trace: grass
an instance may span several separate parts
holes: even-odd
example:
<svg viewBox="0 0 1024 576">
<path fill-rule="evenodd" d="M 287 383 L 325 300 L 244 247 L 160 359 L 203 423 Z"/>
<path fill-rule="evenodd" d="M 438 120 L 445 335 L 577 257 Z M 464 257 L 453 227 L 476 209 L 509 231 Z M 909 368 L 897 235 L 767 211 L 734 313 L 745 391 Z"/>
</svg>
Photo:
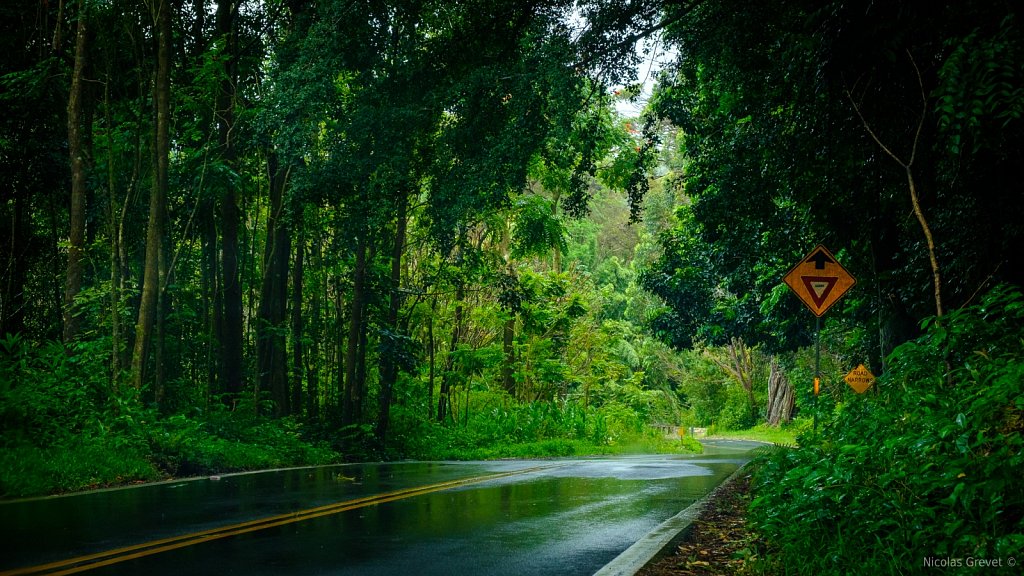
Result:
<svg viewBox="0 0 1024 576">
<path fill-rule="evenodd" d="M 763 423 L 757 425 L 751 428 L 743 430 L 723 430 L 709 429 L 708 437 L 757 441 L 786 445 L 795 445 L 797 435 L 810 428 L 812 421 L 805 419 L 797 419 L 789 423 L 776 427 Z"/>
</svg>

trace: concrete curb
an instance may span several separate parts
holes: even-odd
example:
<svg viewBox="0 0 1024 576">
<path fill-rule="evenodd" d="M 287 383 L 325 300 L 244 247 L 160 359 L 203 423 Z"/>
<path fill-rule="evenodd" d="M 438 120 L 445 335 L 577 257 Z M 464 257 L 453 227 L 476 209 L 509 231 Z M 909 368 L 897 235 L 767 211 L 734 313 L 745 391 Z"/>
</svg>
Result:
<svg viewBox="0 0 1024 576">
<path fill-rule="evenodd" d="M 676 515 L 659 525 L 594 574 L 597 576 L 633 576 L 656 557 L 670 544 L 698 517 L 712 497 L 741 474 L 747 465 L 743 464 L 718 486 L 706 495 Z"/>
</svg>

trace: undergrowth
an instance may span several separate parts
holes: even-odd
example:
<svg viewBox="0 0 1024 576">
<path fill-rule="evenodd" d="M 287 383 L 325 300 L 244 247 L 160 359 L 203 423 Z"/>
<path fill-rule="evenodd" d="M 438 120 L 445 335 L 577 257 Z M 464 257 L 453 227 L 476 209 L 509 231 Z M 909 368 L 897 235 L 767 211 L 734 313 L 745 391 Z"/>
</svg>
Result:
<svg viewBox="0 0 1024 576">
<path fill-rule="evenodd" d="M 890 370 L 879 380 L 879 394 L 861 395 L 841 404 L 818 436 L 803 433 L 795 450 L 774 450 L 758 460 L 750 519 L 766 544 L 767 556 L 754 571 L 775 574 L 842 574 L 971 573 L 994 566 L 1015 571 L 1007 562 L 1024 560 L 1024 440 L 1024 300 L 1019 292 L 1001 286 L 986 296 L 980 304 L 925 323 L 925 335 L 896 349 L 889 359 Z"/>
<path fill-rule="evenodd" d="M 187 414 L 163 415 L 140 401 L 138 391 L 128 387 L 111 390 L 106 374 L 106 349 L 96 344 L 80 344 L 67 351 L 60 343 L 32 344 L 13 334 L 0 339 L 0 470 L 0 498 L 54 494 L 108 486 L 150 481 L 165 477 L 288 466 L 323 464 L 338 461 L 339 455 L 322 442 L 310 442 L 302 425 L 293 419 L 273 419 L 262 415 L 252 403 L 243 401 L 230 410 L 215 398 L 203 411 L 194 410 Z"/>
<path fill-rule="evenodd" d="M 437 423 L 424 421 L 398 407 L 392 411 L 396 422 L 396 435 L 404 439 L 399 453 L 392 456 L 432 460 L 469 460 L 505 458 L 560 457 L 605 454 L 640 453 L 700 453 L 702 446 L 692 438 L 664 439 L 659 432 L 647 426 L 639 415 L 621 406 L 613 405 L 600 408 L 585 408 L 573 403 L 539 402 L 528 404 L 506 404 L 496 395 L 480 394 L 476 399 L 479 409 L 460 422 Z"/>
</svg>

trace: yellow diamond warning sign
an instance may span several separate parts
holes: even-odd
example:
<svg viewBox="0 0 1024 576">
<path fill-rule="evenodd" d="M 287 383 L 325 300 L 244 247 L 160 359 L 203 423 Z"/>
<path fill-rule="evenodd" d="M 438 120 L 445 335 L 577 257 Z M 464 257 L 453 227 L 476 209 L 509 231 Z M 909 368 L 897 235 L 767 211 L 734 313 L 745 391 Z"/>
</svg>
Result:
<svg viewBox="0 0 1024 576">
<path fill-rule="evenodd" d="M 875 376 L 862 364 L 850 371 L 843 379 L 859 394 L 865 392 L 872 384 L 875 380 Z"/>
<path fill-rule="evenodd" d="M 832 254 L 823 245 L 819 245 L 784 276 L 784 281 L 789 287 L 814 314 L 820 317 L 856 283 L 854 277 L 840 265 Z"/>
</svg>

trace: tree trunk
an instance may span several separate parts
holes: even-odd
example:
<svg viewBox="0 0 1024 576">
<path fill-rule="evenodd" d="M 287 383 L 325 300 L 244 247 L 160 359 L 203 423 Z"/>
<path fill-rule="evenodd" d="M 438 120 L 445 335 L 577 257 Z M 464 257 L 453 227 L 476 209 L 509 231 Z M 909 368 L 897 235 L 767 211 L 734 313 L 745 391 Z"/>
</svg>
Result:
<svg viewBox="0 0 1024 576">
<path fill-rule="evenodd" d="M 304 371 L 304 345 L 303 338 L 304 326 L 302 310 L 304 274 L 304 260 L 305 242 L 300 228 L 297 238 L 295 250 L 295 259 L 292 271 L 291 333 L 292 345 L 292 366 L 291 405 L 293 413 L 300 413 L 302 406 L 302 386 Z"/>
<path fill-rule="evenodd" d="M 2 277 L 3 290 L 0 296 L 0 334 L 17 333 L 24 330 L 25 310 L 25 289 L 27 264 L 28 258 L 24 258 L 28 243 L 23 240 L 32 236 L 26 215 L 26 199 L 17 194 L 11 201 L 11 225 L 9 238 L 3 238 L 6 260 L 3 264 L 3 273 Z"/>
<path fill-rule="evenodd" d="M 158 52 L 154 98 L 156 110 L 156 124 L 154 148 L 154 173 L 150 196 L 142 293 L 136 325 L 136 337 L 132 360 L 132 385 L 137 389 L 141 389 L 144 379 L 145 365 L 148 357 L 152 334 L 158 309 L 158 293 L 162 287 L 159 275 L 159 260 L 160 246 L 164 235 L 163 224 L 168 183 L 170 102 L 170 60 L 171 28 L 170 3 L 166 0 L 154 2 L 154 20 L 157 26 Z"/>
<path fill-rule="evenodd" d="M 770 366 L 770 371 L 768 385 L 768 404 L 766 410 L 767 414 L 766 418 L 769 425 L 775 426 L 790 421 L 794 404 L 794 390 L 779 365 L 777 358 L 773 357 Z"/>
<path fill-rule="evenodd" d="M 438 395 L 438 407 L 437 418 L 438 422 L 443 422 L 447 415 L 451 382 L 451 373 L 454 366 L 454 353 L 460 342 L 463 319 L 463 301 L 465 297 L 465 290 L 464 283 L 460 280 L 456 280 L 456 306 L 454 314 L 454 324 L 447 357 Z"/>
<path fill-rule="evenodd" d="M 109 259 L 111 290 L 111 381 L 115 389 L 119 386 L 121 367 L 121 320 L 120 316 L 121 304 L 121 277 L 118 257 L 119 251 L 119 242 L 117 208 L 118 203 L 115 191 L 114 152 L 114 143 L 112 130 L 107 129 L 107 178 L 109 209 L 108 214 L 108 222 L 110 245 Z M 112 119 L 109 88 L 111 77 L 108 63 L 106 76 L 107 80 L 104 87 L 104 109 L 106 127 L 112 126 Z"/>
<path fill-rule="evenodd" d="M 165 355 L 166 349 L 166 320 L 170 315 L 170 302 L 166 289 L 168 274 L 168 261 L 167 256 L 168 250 L 166 238 L 161 238 L 158 253 L 158 277 L 160 281 L 160 287 L 157 293 L 157 313 L 155 321 L 154 348 L 154 400 L 158 408 L 167 411 L 164 402 L 166 395 L 166 383 L 168 379 L 167 371 L 168 365 Z M 166 223 L 166 219 L 162 213 L 161 217 Z"/>
<path fill-rule="evenodd" d="M 312 309 L 310 314 L 313 334 L 310 340 L 310 348 L 309 353 L 304 355 L 305 371 L 307 381 L 306 400 L 306 406 L 307 418 L 312 421 L 318 420 L 320 403 L 319 378 L 321 365 L 320 352 L 320 334 L 316 331 L 323 327 L 322 316 L 321 292 L 317 291 L 312 297 Z M 314 266 L 323 263 L 318 256 L 315 261 Z M 318 253 L 318 249 L 314 247 L 314 255 Z M 319 245 L 314 239 L 314 246 Z"/>
<path fill-rule="evenodd" d="M 360 389 L 357 379 L 357 370 L 361 335 L 363 331 L 364 290 L 367 263 L 366 259 L 367 247 L 366 234 L 362 233 L 357 241 L 353 282 L 353 289 L 347 340 L 347 347 L 345 357 L 345 371 L 344 394 L 342 413 L 342 424 L 350 424 L 356 422 L 360 419 L 359 407 L 361 406 Z"/>
<path fill-rule="evenodd" d="M 941 295 L 941 278 L 934 237 L 922 210 L 913 175 L 912 167 L 916 158 L 916 153 L 928 110 L 927 98 L 920 71 L 909 50 L 906 53 L 914 69 L 920 90 L 922 108 L 918 120 L 909 157 L 905 161 L 881 141 L 868 123 L 850 92 L 845 92 L 868 134 L 882 150 L 905 170 L 913 211 L 925 237 L 932 274 L 933 288 L 936 311 L 936 317 L 941 320 L 944 313 Z"/>
<path fill-rule="evenodd" d="M 428 316 L 427 323 L 428 355 L 429 362 L 428 369 L 428 394 L 427 411 L 428 419 L 433 409 L 433 399 L 435 384 L 435 370 L 436 346 L 433 327 L 434 327 L 434 315 L 436 311 L 436 296 L 432 303 L 430 316 Z"/>
<path fill-rule="evenodd" d="M 221 323 L 217 331 L 220 339 L 220 381 L 230 398 L 240 393 L 244 384 L 243 365 L 243 309 L 239 265 L 239 225 L 241 221 L 237 191 L 231 186 L 221 198 L 220 213 L 221 217 L 222 299 L 223 312 L 218 316 Z M 225 39 L 224 75 L 217 97 L 218 134 L 222 160 L 233 169 L 237 158 L 234 143 L 231 137 L 234 120 L 235 87 L 237 83 L 237 42 L 234 23 L 237 3 L 230 0 L 222 0 L 218 3 L 216 23 L 218 35 Z"/>
<path fill-rule="evenodd" d="M 502 386 L 512 399 L 516 399 L 516 385 L 514 377 L 514 371 L 515 355 L 514 344 L 515 326 L 516 320 L 514 312 L 510 311 L 511 317 L 504 322 L 502 342 L 503 346 L 503 356 L 504 360 L 501 368 Z"/>
<path fill-rule="evenodd" d="M 287 360 L 285 336 L 287 329 L 286 309 L 287 305 L 288 261 L 290 254 L 290 241 L 284 218 L 284 191 L 287 179 L 287 169 L 280 166 L 275 155 L 268 156 L 268 168 L 270 175 L 270 200 L 264 260 L 264 269 L 258 314 L 257 333 L 257 361 L 259 376 L 260 390 L 270 390 L 276 416 L 290 414 L 287 373 Z"/>
<path fill-rule="evenodd" d="M 85 157 L 82 134 L 82 115 L 84 92 L 83 76 L 86 62 L 87 19 L 83 0 L 79 0 L 75 47 L 74 66 L 67 109 L 68 115 L 67 125 L 71 172 L 71 194 L 69 242 L 65 289 L 63 303 L 63 340 L 67 345 L 75 338 L 79 330 L 79 323 L 73 309 L 74 301 L 81 287 L 83 269 L 82 258 L 85 236 L 85 216 L 86 190 Z"/>
<path fill-rule="evenodd" d="M 398 324 L 398 318 L 402 303 L 401 284 L 401 266 L 405 243 L 407 223 L 408 196 L 403 192 L 398 200 L 395 235 L 392 247 L 390 279 L 390 297 L 388 313 L 385 321 L 395 346 L 400 345 L 397 338 L 402 331 Z M 394 385 L 397 380 L 398 370 L 397 350 L 393 349 L 381 357 L 380 390 L 376 435 L 381 447 L 385 447 Z"/>
<path fill-rule="evenodd" d="M 343 293 L 339 280 L 335 279 L 334 284 L 334 309 L 335 313 L 334 320 L 334 355 L 336 359 L 336 368 L 333 374 L 335 407 L 339 412 L 342 422 L 346 421 L 346 412 L 350 407 L 348 403 L 347 389 L 345 385 L 347 373 L 347 365 L 345 358 L 347 351 L 346 333 L 347 329 L 344 317 L 344 307 Z"/>
</svg>

